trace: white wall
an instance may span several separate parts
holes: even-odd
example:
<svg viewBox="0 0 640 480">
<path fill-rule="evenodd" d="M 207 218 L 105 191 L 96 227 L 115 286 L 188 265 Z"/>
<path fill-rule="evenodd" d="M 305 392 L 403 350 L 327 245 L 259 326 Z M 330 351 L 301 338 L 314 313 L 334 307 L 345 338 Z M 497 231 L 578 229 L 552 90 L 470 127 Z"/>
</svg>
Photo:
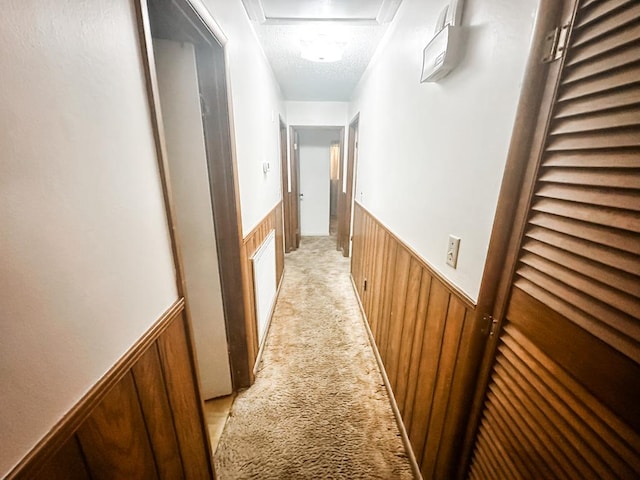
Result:
<svg viewBox="0 0 640 480">
<path fill-rule="evenodd" d="M 330 210 L 330 144 L 339 140 L 339 131 L 313 129 L 315 130 L 300 130 L 298 139 L 299 143 L 300 182 L 299 191 L 302 196 L 299 203 L 300 207 L 300 232 L 302 236 L 329 236 Z"/>
<path fill-rule="evenodd" d="M 349 121 L 348 115 L 349 103 L 345 102 L 314 102 L 292 101 L 285 101 L 287 117 L 287 121 L 289 125 L 298 126 L 345 126 Z"/>
<path fill-rule="evenodd" d="M 404 0 L 390 28 L 389 35 L 359 84 L 350 107 L 350 117 L 360 112 L 360 142 L 355 198 L 437 269 L 472 298 L 477 298 L 501 181 L 525 67 L 538 0 L 506 1 L 466 0 L 462 21 L 465 34 L 464 57 L 457 70 L 437 84 L 420 84 L 421 52 L 431 37 L 439 12 L 446 2 L 426 2 L 422 0 Z M 457 270 L 444 263 L 448 234 L 454 234 L 462 238 Z"/>
<path fill-rule="evenodd" d="M 233 109 L 243 232 L 245 236 L 268 214 L 281 199 L 279 133 L 279 116 L 286 117 L 280 90 L 272 71 L 259 44 L 240 0 L 202 0 L 228 39 L 227 48 Z M 263 174 L 262 164 L 265 160 L 271 163 L 271 172 Z"/>
<path fill-rule="evenodd" d="M 2 478 L 37 443 L 177 299 L 174 270 L 147 100 L 133 4 L 103 0 L 41 2 L 33 0 L 7 0 L 0 18 L 0 75 L 2 79 L 0 90 L 0 217 L 2 221 L 0 240 L 0 381 L 0 474 Z"/>
<path fill-rule="evenodd" d="M 232 390 L 231 376 L 216 241 L 209 182 L 205 143 L 203 132 L 195 53 L 193 44 L 162 40 L 154 40 L 154 51 L 167 149 L 170 177 L 186 284 L 203 397 L 207 399 L 230 394 Z"/>
<path fill-rule="evenodd" d="M 346 191 L 346 169 L 347 147 L 348 123 L 352 120 L 349 116 L 349 102 L 285 101 L 287 119 L 287 123 L 292 126 L 344 126 L 343 151 L 343 191 Z M 289 167 L 291 161 L 290 152 L 288 152 L 288 157 Z"/>
</svg>

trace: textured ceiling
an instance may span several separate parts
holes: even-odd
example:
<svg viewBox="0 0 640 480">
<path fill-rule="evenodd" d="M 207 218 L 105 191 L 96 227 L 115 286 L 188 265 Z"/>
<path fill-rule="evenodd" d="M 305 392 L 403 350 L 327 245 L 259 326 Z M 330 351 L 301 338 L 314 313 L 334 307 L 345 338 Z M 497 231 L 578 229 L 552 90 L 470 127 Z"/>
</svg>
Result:
<svg viewBox="0 0 640 480">
<path fill-rule="evenodd" d="M 310 101 L 348 101 L 387 28 L 388 23 L 381 24 L 376 20 L 385 10 L 388 20 L 390 8 L 394 13 L 400 0 L 243 0 L 249 12 L 259 11 L 259 21 L 254 14 L 252 23 L 255 30 L 282 90 L 285 100 Z M 342 37 L 345 47 L 342 59 L 335 62 L 313 62 L 300 57 L 300 40 L 314 30 L 322 31 L 331 30 L 331 36 Z M 338 20 L 333 22 L 325 21 L 328 19 Z"/>
<path fill-rule="evenodd" d="M 261 2 L 266 18 L 367 18 L 376 19 L 382 1 L 360 0 L 309 1 L 297 0 L 299 1 L 283 0 L 262 0 Z"/>
<path fill-rule="evenodd" d="M 301 58 L 298 39 L 307 27 L 300 25 L 257 25 L 256 29 L 266 55 L 271 65 L 286 100 L 323 101 L 348 101 L 386 29 L 386 26 L 358 26 L 346 27 L 349 31 L 349 38 L 341 61 L 328 63 L 314 62 Z"/>
</svg>

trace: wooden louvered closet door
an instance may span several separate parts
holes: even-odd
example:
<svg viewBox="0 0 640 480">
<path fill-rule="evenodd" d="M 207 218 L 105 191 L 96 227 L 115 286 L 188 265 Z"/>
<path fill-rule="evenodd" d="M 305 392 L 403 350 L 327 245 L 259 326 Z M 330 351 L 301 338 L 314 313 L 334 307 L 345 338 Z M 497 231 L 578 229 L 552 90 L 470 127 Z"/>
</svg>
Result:
<svg viewBox="0 0 640 480">
<path fill-rule="evenodd" d="M 584 0 L 578 1 L 549 118 L 535 180 L 508 303 L 468 476 L 474 479 L 560 478 L 569 479 L 609 478 L 640 479 L 640 0 Z"/>
</svg>

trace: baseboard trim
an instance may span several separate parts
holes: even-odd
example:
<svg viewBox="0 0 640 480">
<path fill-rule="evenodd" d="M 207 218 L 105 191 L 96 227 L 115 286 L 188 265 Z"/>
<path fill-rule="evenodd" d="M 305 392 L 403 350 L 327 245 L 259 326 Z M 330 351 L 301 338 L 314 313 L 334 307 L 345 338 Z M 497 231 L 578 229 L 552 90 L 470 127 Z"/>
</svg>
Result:
<svg viewBox="0 0 640 480">
<path fill-rule="evenodd" d="M 422 475 L 405 427 L 390 384 L 387 374 L 372 333 L 360 298 L 358 294 L 357 289 L 352 276 L 350 274 L 350 279 L 353 290 L 357 300 L 370 345 L 372 349 L 388 395 L 393 413 L 402 438 L 403 443 L 409 459 L 415 480 L 423 480 Z"/>
<path fill-rule="evenodd" d="M 185 307 L 184 298 L 179 298 L 169 308 L 108 371 L 62 418 L 32 449 L 10 472 L 4 480 L 12 480 L 33 478 L 40 469 L 64 444 L 76 431 L 112 389 L 133 367 L 150 346 L 172 325 L 174 320 L 179 317 Z"/>
<path fill-rule="evenodd" d="M 266 330 L 264 339 L 262 343 L 259 348 L 254 365 L 253 370 L 255 376 L 258 372 L 260 363 L 262 359 L 263 352 L 265 347 L 266 341 L 268 337 L 276 305 L 279 298 L 280 292 L 284 278 L 286 267 L 284 268 L 277 289 L 274 301 L 271 310 Z"/>
</svg>

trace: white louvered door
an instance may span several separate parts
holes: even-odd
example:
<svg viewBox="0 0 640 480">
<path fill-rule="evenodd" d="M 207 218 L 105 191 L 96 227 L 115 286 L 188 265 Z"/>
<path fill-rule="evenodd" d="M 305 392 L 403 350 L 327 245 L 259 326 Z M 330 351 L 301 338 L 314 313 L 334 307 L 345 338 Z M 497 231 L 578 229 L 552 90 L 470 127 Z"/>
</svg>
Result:
<svg viewBox="0 0 640 480">
<path fill-rule="evenodd" d="M 544 139 L 544 145 L 511 288 L 511 292 L 468 477 L 475 479 L 561 478 L 570 479 L 607 478 L 640 479 L 640 2 L 636 0 L 581 0 L 578 4 L 569 34 L 568 45 Z"/>
</svg>

